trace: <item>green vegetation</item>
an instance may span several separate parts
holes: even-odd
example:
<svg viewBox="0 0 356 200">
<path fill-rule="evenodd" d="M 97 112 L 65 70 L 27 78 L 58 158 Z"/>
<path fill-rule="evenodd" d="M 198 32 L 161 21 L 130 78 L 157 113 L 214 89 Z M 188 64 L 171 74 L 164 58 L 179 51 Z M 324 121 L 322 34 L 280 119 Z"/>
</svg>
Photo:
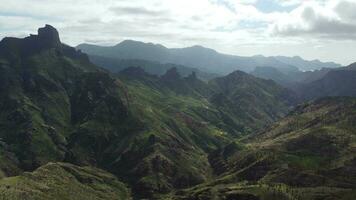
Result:
<svg viewBox="0 0 356 200">
<path fill-rule="evenodd" d="M 77 199 L 100 200 L 108 199 L 127 200 L 131 199 L 131 195 L 130 192 L 124 184 L 120 182 L 112 175 L 102 170 L 90 167 L 79 167 L 66 163 L 49 163 L 30 173 L 27 172 L 19 176 L 1 179 L 0 182 L 0 199 L 7 200 L 47 199 L 53 199 L 64 200 Z"/>
<path fill-rule="evenodd" d="M 286 117 L 296 100 L 293 94 L 271 81 L 260 79 L 239 71 L 206 82 L 199 80 L 195 72 L 183 78 L 174 67 L 161 76 L 149 74 L 139 67 L 130 67 L 117 74 L 112 74 L 90 63 L 88 57 L 72 48 L 60 43 L 57 31 L 53 27 L 47 26 L 38 32 L 46 37 L 33 35 L 24 39 L 6 38 L 0 43 L 0 193 L 2 199 L 126 199 L 130 198 L 169 199 L 313 199 L 330 196 L 347 199 L 355 193 L 356 173 L 355 141 L 356 100 L 352 98 L 327 98 L 300 105 Z M 43 42 L 43 37 L 52 40 Z M 128 189 L 118 179 L 127 184 Z"/>
<path fill-rule="evenodd" d="M 298 106 L 291 114 L 275 123 L 264 131 L 257 134 L 250 135 L 240 140 L 240 145 L 244 144 L 244 148 L 232 148 L 228 146 L 214 153 L 215 171 L 224 171 L 212 181 L 196 186 L 191 189 L 179 191 L 175 194 L 173 199 L 229 199 L 231 193 L 255 195 L 249 199 L 353 199 L 356 192 L 355 184 L 356 180 L 356 160 L 354 148 L 356 143 L 355 131 L 356 107 L 356 98 L 338 97 L 340 98 L 326 98 Z"/>
</svg>

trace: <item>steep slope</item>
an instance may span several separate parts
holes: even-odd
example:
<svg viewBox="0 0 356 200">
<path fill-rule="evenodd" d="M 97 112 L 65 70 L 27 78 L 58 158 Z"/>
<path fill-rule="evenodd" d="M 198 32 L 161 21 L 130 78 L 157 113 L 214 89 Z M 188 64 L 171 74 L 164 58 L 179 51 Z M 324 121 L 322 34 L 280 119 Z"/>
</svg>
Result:
<svg viewBox="0 0 356 200">
<path fill-rule="evenodd" d="M 225 86 L 218 87 L 215 83 L 221 81 L 215 80 L 208 84 L 198 79 L 194 73 L 187 77 L 182 77 L 174 67 L 160 77 L 146 73 L 143 69 L 136 67 L 131 67 L 119 73 L 118 76 L 128 88 L 130 100 L 130 109 L 139 114 L 147 129 L 147 133 L 142 133 L 142 137 L 147 138 L 147 143 L 138 143 L 135 148 L 131 147 L 126 151 L 127 155 L 116 160 L 114 167 L 120 172 L 125 173 L 134 186 L 134 191 L 146 189 L 145 196 L 156 193 L 165 193 L 175 188 L 182 188 L 209 180 L 213 175 L 207 155 L 216 149 L 228 144 L 232 140 L 262 127 L 280 117 L 288 111 L 288 107 L 283 101 L 282 95 L 277 97 L 283 89 L 278 86 L 273 82 L 255 78 L 242 72 L 246 79 L 237 79 L 232 82 L 229 89 L 225 92 Z M 236 106 L 240 105 L 238 112 L 231 112 L 225 100 L 223 105 L 216 100 L 217 95 L 223 99 L 227 99 Z M 251 107 L 244 107 L 244 102 L 252 101 L 259 113 L 250 115 Z M 273 102 L 268 111 L 261 108 L 266 105 L 258 105 L 257 99 Z M 251 96 L 250 88 L 254 89 L 255 96 Z M 142 170 L 150 170 L 149 174 L 143 174 Z M 239 93 L 239 98 L 232 98 L 235 93 Z M 237 87 L 247 86 L 246 90 Z M 230 82 L 229 78 L 224 77 L 225 81 Z M 159 163 L 160 167 L 152 163 Z M 141 158 L 147 155 L 145 159 Z M 188 178 L 185 174 L 189 174 Z"/>
<path fill-rule="evenodd" d="M 337 98 L 326 98 L 299 106 L 293 112 L 264 131 L 246 138 L 239 143 L 230 145 L 213 153 L 210 160 L 215 161 L 214 170 L 221 176 L 214 181 L 186 190 L 177 192 L 175 199 L 234 199 L 238 197 L 249 199 L 351 199 L 356 195 L 356 157 L 355 151 L 356 137 L 355 133 L 356 107 L 356 98 L 339 97 Z"/>
<path fill-rule="evenodd" d="M 294 104 L 297 100 L 293 93 L 288 90 L 281 87 L 274 82 L 270 80 L 259 79 L 240 71 L 236 71 L 224 77 L 217 78 L 209 82 L 209 85 L 214 88 L 216 92 L 212 97 L 212 102 L 221 110 L 233 116 L 239 116 L 238 123 L 244 126 L 252 128 L 253 131 L 266 125 L 285 115 L 288 111 L 288 107 Z"/>
<path fill-rule="evenodd" d="M 102 152 L 101 143 L 108 139 L 104 137 L 111 130 L 126 132 L 133 129 L 130 124 L 136 124 L 135 120 L 128 111 L 122 90 L 116 81 L 107 73 L 90 63 L 86 55 L 60 43 L 58 32 L 52 27 L 47 24 L 45 28 L 40 28 L 37 35 L 32 35 L 24 39 L 6 38 L 0 43 L 0 84 L 0 106 L 2 111 L 0 115 L 0 137 L 10 152 L 14 153 L 15 157 L 19 162 L 19 168 L 26 170 L 32 170 L 50 161 L 60 161 L 73 157 L 79 162 L 92 163 L 99 163 L 101 158 L 92 156 L 94 151 L 98 157 Z M 87 144 L 91 138 L 97 143 Z M 87 140 L 76 141 L 81 136 Z"/>
<path fill-rule="evenodd" d="M 153 61 L 163 63 L 171 63 L 179 65 L 183 65 L 196 68 L 204 72 L 215 73 L 225 75 L 237 70 L 248 72 L 251 72 L 255 67 L 262 66 L 272 66 L 284 72 L 288 71 L 289 72 L 299 69 L 295 66 L 293 66 L 294 63 L 301 67 L 307 64 L 309 69 L 319 69 L 323 67 L 335 67 L 338 65 L 334 63 L 324 63 L 316 61 L 307 61 L 300 59 L 299 62 L 291 62 L 288 57 L 283 63 L 278 57 L 270 57 L 258 56 L 246 57 L 223 54 L 211 49 L 200 46 L 195 46 L 184 48 L 176 48 L 170 49 L 158 44 L 146 43 L 136 41 L 128 40 L 111 47 L 103 47 L 94 45 L 84 44 L 78 45 L 76 48 L 81 50 L 88 54 L 118 59 L 135 59 Z"/>
<path fill-rule="evenodd" d="M 180 75 L 176 68 L 172 68 L 160 77 L 156 76 L 151 76 L 146 73 L 140 68 L 129 68 L 120 74 L 142 83 L 163 93 L 162 96 L 168 93 L 174 92 L 173 95 L 183 95 L 183 97 L 195 98 L 201 101 L 209 103 L 208 108 L 217 109 L 220 113 L 226 115 L 222 120 L 225 118 L 234 124 L 235 128 L 244 126 L 248 129 L 244 130 L 240 129 L 236 130 L 231 129 L 231 132 L 239 133 L 248 133 L 252 130 L 256 130 L 286 114 L 291 106 L 295 101 L 295 97 L 293 93 L 279 86 L 275 82 L 256 78 L 243 72 L 239 71 L 234 72 L 224 77 L 217 78 L 212 80 L 207 83 L 199 80 L 194 73 L 184 78 Z"/>
<path fill-rule="evenodd" d="M 18 200 L 22 199 L 31 200 L 45 200 L 49 199 L 60 200 L 66 199 L 71 200 L 81 199 L 96 200 L 105 200 L 109 199 L 126 200 L 132 199 L 130 192 L 123 183 L 119 182 L 116 177 L 102 170 L 90 167 L 80 167 L 66 163 L 49 163 L 41 167 L 30 173 L 25 173 L 19 176 L 1 179 L 0 182 L 0 198 L 6 200 Z"/>
<path fill-rule="evenodd" d="M 328 71 L 324 76 L 319 79 L 306 84 L 302 84 L 294 90 L 305 99 L 315 99 L 320 97 L 331 96 L 356 96 L 356 90 L 355 86 L 356 82 L 356 72 L 352 64 L 350 66 L 332 70 Z"/>
<path fill-rule="evenodd" d="M 65 161 L 83 165 L 92 165 L 107 169 L 116 157 L 112 156 L 116 147 L 124 144 L 129 145 L 125 139 L 134 137 L 137 132 L 142 130 L 142 124 L 130 113 L 125 88 L 120 81 L 112 77 L 106 72 L 90 63 L 88 57 L 72 48 L 60 43 L 58 32 L 52 27 L 48 25 L 39 29 L 38 34 L 23 39 L 11 38 L 5 38 L 0 44 L 0 84 L 0 106 L 2 111 L 0 115 L 0 136 L 1 140 L 0 153 L 0 176 L 5 177 L 19 174 L 24 170 L 32 170 L 53 161 Z M 77 189 L 73 189 L 73 195 Z M 116 155 L 121 155 L 119 151 Z"/>
<path fill-rule="evenodd" d="M 0 137 L 5 148 L 1 149 L 1 161 L 7 165 L 1 166 L 1 176 L 9 176 L 17 174 L 24 170 L 32 170 L 51 161 L 65 161 L 81 165 L 91 165 L 100 167 L 111 171 L 132 185 L 136 195 L 142 195 L 147 197 L 159 192 L 166 192 L 175 187 L 185 187 L 202 182 L 209 176 L 209 166 L 202 147 L 195 146 L 182 140 L 179 134 L 186 134 L 193 138 L 200 133 L 215 139 L 204 146 L 212 145 L 211 148 L 222 142 L 204 127 L 199 131 L 191 131 L 187 133 L 185 129 L 181 127 L 179 123 L 183 123 L 184 115 L 177 123 L 165 116 L 153 120 L 158 123 L 162 120 L 167 120 L 162 125 L 144 121 L 140 112 L 134 110 L 135 101 L 131 99 L 125 85 L 119 80 L 114 78 L 108 73 L 91 64 L 86 56 L 60 43 L 57 31 L 52 26 L 39 29 L 39 34 L 22 39 L 12 38 L 6 38 L 0 43 L 1 71 L 1 88 L 0 92 L 1 100 L 1 121 Z M 182 163 L 192 163 L 186 166 Z M 46 38 L 53 38 L 49 42 Z"/>
</svg>

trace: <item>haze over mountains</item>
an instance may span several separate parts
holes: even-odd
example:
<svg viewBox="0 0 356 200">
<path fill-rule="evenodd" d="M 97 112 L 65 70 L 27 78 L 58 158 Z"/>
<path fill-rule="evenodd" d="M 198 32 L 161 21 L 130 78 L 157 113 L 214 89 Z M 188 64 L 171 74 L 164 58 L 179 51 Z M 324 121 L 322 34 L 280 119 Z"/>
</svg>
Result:
<svg viewBox="0 0 356 200">
<path fill-rule="evenodd" d="M 212 49 L 205 48 L 201 46 L 196 46 L 178 49 L 169 49 L 159 44 L 145 43 L 131 40 L 127 40 L 111 47 L 105 47 L 86 44 L 82 44 L 76 47 L 84 52 L 88 53 L 92 62 L 113 72 L 117 72 L 129 66 L 139 66 L 145 69 L 148 73 L 161 75 L 171 67 L 176 67 L 181 74 L 186 76 L 192 72 L 196 73 L 198 77 L 204 80 L 208 80 L 218 76 L 228 74 L 236 70 L 241 70 L 261 78 L 274 80 L 281 85 L 292 90 L 298 95 L 300 99 L 313 99 L 317 97 L 328 96 L 353 96 L 356 94 L 353 86 L 355 83 L 356 78 L 350 67 L 341 67 L 341 65 L 331 62 L 324 63 L 317 60 L 307 61 L 297 56 L 293 57 L 278 56 L 274 57 L 265 57 L 261 55 L 250 57 L 245 57 L 221 54 Z"/>
<path fill-rule="evenodd" d="M 253 200 L 335 199 L 353 200 L 356 194 L 356 119 L 355 64 L 343 68 L 318 70 L 304 73 L 290 63 L 306 63 L 298 58 L 282 58 L 286 63 L 271 57 L 241 57 L 220 54 L 212 50 L 197 46 L 183 49 L 168 49 L 162 46 L 129 41 L 124 42 L 114 47 L 78 46 L 85 51 L 91 51 L 89 55 L 61 43 L 58 31 L 50 25 L 38 29 L 38 34 L 23 38 L 4 38 L 0 44 L 0 199 L 10 200 L 15 199 L 124 199 L 213 200 L 217 199 L 234 200 L 238 199 Z M 315 62 L 303 65 L 305 69 L 317 69 L 323 66 L 340 67 L 336 64 Z M 252 74 L 272 77 L 267 79 L 256 77 Z M 269 67 L 255 68 L 266 62 Z"/>
<path fill-rule="evenodd" d="M 78 45 L 76 48 L 90 55 L 100 56 L 117 59 L 136 59 L 160 62 L 161 63 L 170 63 L 192 67 L 196 68 L 203 71 L 225 75 L 234 71 L 239 70 L 247 72 L 251 72 L 257 67 L 272 66 L 282 71 L 309 71 L 324 68 L 333 68 L 340 67 L 341 65 L 331 62 L 324 63 L 317 60 L 311 61 L 306 61 L 299 57 L 285 57 L 281 56 L 273 57 L 266 57 L 259 55 L 260 56 L 247 57 L 222 54 L 214 50 L 200 46 L 195 46 L 184 48 L 180 48 L 170 49 L 158 44 L 146 43 L 130 40 L 126 40 L 114 46 L 107 47 L 85 44 Z"/>
</svg>

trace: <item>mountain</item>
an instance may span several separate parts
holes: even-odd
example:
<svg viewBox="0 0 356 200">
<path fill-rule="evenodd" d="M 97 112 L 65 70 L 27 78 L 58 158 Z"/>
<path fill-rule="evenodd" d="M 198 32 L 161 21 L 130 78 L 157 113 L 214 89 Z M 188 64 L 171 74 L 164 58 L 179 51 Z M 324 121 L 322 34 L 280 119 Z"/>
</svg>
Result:
<svg viewBox="0 0 356 200">
<path fill-rule="evenodd" d="M 323 199 L 353 199 L 356 194 L 356 177 L 355 136 L 356 102 L 356 98 L 338 97 L 336 98 L 326 98 L 300 105 L 285 118 L 278 121 L 261 132 L 248 136 L 238 142 L 233 142 L 229 145 L 210 154 L 209 159 L 217 176 L 214 180 L 185 190 L 176 191 L 173 199 L 262 199 L 306 199 L 310 200 Z"/>
<path fill-rule="evenodd" d="M 142 161 L 143 150 L 137 150 L 148 148 L 142 144 L 136 148 L 126 153 L 130 160 L 122 159 L 116 161 L 114 168 L 124 175 L 131 177 L 135 191 L 144 189 L 156 193 L 165 193 L 175 188 L 182 188 L 206 181 L 212 176 L 211 167 L 207 158 L 208 154 L 215 149 L 228 144 L 230 140 L 252 132 L 263 127 L 287 113 L 289 109 L 286 98 L 282 95 L 284 89 L 272 82 L 261 80 L 242 72 L 235 72 L 225 77 L 212 80 L 208 83 L 199 80 L 194 73 L 187 77 L 182 77 L 174 67 L 161 76 L 151 75 L 136 67 L 131 67 L 119 73 L 118 77 L 128 86 L 129 95 L 132 100 L 130 107 L 135 110 L 141 116 L 141 120 L 151 129 L 145 137 L 155 141 L 152 145 L 160 145 L 154 150 L 145 150 L 146 154 L 153 151 L 154 155 L 160 155 L 160 161 L 165 168 L 152 169 L 154 173 L 160 173 L 162 178 L 158 183 L 147 174 L 144 179 L 140 179 L 142 168 L 151 164 Z M 252 101 L 254 106 L 245 106 L 247 101 Z M 231 105 L 237 106 L 236 110 L 231 110 Z M 173 176 L 172 170 L 179 174 Z M 225 91 L 224 83 L 229 87 Z M 265 101 L 263 105 L 259 105 L 260 101 Z M 176 161 L 184 160 L 184 164 Z M 144 193 L 147 197 L 150 193 Z M 237 97 L 235 93 L 240 93 Z M 185 174 L 190 174 L 187 178 Z"/>
<path fill-rule="evenodd" d="M 307 61 L 298 56 L 291 57 L 279 56 L 275 56 L 274 58 L 281 62 L 297 67 L 299 70 L 304 71 L 311 71 L 318 70 L 324 68 L 336 68 L 341 67 L 341 65 L 333 62 L 322 62 L 318 60 Z"/>
<path fill-rule="evenodd" d="M 329 68 L 323 68 L 319 70 L 305 72 L 287 73 L 283 73 L 277 69 L 272 67 L 257 67 L 251 74 L 257 77 L 273 80 L 287 88 L 293 90 L 297 95 L 300 100 L 311 100 L 324 97 L 331 96 L 356 96 L 356 91 L 354 86 L 356 83 L 356 71 L 355 64 L 352 64 L 346 67 L 341 67 L 333 69 Z"/>
<path fill-rule="evenodd" d="M 294 83 L 295 82 L 291 80 L 289 76 L 289 74 L 286 74 L 273 67 L 269 67 L 267 66 L 265 67 L 256 67 L 250 74 L 256 77 L 263 78 L 263 79 L 272 80 L 283 86 L 288 86 Z"/>
<path fill-rule="evenodd" d="M 266 120 L 270 123 L 283 116 L 284 116 L 289 107 L 298 101 L 295 95 L 287 89 L 285 89 L 274 82 L 270 80 L 266 80 L 253 77 L 253 76 L 241 71 L 236 71 L 226 76 L 217 78 L 208 83 L 214 88 L 216 92 L 212 97 L 212 102 L 222 110 L 234 116 L 240 116 L 240 124 L 249 124 L 251 128 L 255 126 L 256 131 L 258 127 L 262 127 L 266 124 Z M 262 121 L 258 120 L 262 118 Z"/>
<path fill-rule="evenodd" d="M 118 80 L 104 70 L 92 64 L 86 55 L 60 42 L 58 31 L 49 24 L 38 30 L 38 35 L 32 35 L 23 39 L 13 38 L 4 38 L 0 43 L 0 106 L 1 110 L 0 117 L 0 177 L 5 177 L 17 175 L 22 176 L 23 171 L 32 171 L 50 162 L 70 162 L 75 164 L 97 166 L 105 169 L 106 151 L 110 148 L 128 142 L 124 140 L 141 130 L 142 123 L 129 112 L 128 104 L 125 94 L 126 90 Z M 9 179 L 15 186 L 24 182 L 23 178 Z M 44 182 L 51 181 L 44 178 Z M 118 186 L 116 183 L 110 187 Z"/>
<path fill-rule="evenodd" d="M 66 141 L 65 136 L 69 135 L 71 118 L 70 108 L 71 94 L 75 88 L 75 82 L 80 80 L 85 71 L 100 73 L 98 69 L 90 63 L 86 55 L 76 51 L 75 49 L 61 44 L 59 39 L 58 32 L 52 27 L 48 25 L 46 27 L 40 28 L 37 35 L 32 35 L 23 39 L 13 38 L 4 38 L 0 43 L 0 97 L 1 95 L 0 106 L 2 111 L 0 115 L 1 124 L 0 137 L 4 143 L 18 158 L 20 167 L 27 170 L 33 169 L 50 161 L 63 159 L 67 151 L 65 147 Z"/>
<path fill-rule="evenodd" d="M 283 86 L 287 88 L 293 89 L 300 86 L 301 85 L 307 84 L 318 80 L 322 78 L 330 71 L 335 70 L 340 70 L 344 68 L 340 68 L 342 67 L 335 69 L 327 68 L 323 68 L 319 70 L 309 71 L 301 72 L 303 71 L 288 71 L 290 72 L 280 70 L 274 67 L 270 67 L 266 66 L 267 67 L 256 67 L 250 74 L 263 79 L 272 80 Z"/>
<path fill-rule="evenodd" d="M 116 179 L 110 178 L 112 174 L 130 187 L 134 198 L 157 198 L 177 189 L 186 188 L 205 182 L 213 177 L 212 168 L 209 162 L 208 155 L 215 150 L 227 145 L 231 141 L 260 129 L 285 115 L 290 109 L 292 102 L 281 87 L 273 82 L 256 78 L 243 72 L 236 71 L 224 77 L 216 78 L 207 83 L 198 79 L 198 72 L 193 71 L 187 76 L 182 76 L 177 68 L 171 68 L 161 76 L 149 74 L 139 67 L 127 68 L 116 74 L 110 72 L 91 63 L 87 55 L 78 50 L 61 43 L 57 30 L 49 24 L 38 30 L 38 34 L 21 39 L 17 38 L 4 38 L 0 43 L 0 144 L 0 188 L 13 188 L 10 184 L 23 186 L 26 191 L 41 191 L 27 198 L 32 199 L 42 198 L 48 191 L 48 198 L 52 197 L 52 192 L 73 199 L 76 195 L 93 195 L 104 199 L 124 189 Z M 64 181 L 73 182 L 72 197 L 68 197 L 62 186 L 68 183 Z M 95 170 L 82 176 L 83 168 L 78 166 L 99 168 L 108 172 L 103 173 Z M 7 190 L 6 195 L 21 195 L 19 190 Z M 63 162 L 68 164 L 49 164 Z M 40 188 L 51 188 L 44 191 Z"/>
<path fill-rule="evenodd" d="M 302 66 L 306 63 L 309 69 L 318 69 L 324 67 L 336 67 L 338 64 L 330 63 L 323 63 L 315 61 L 308 61 L 297 59 L 298 62 L 293 62 L 287 59 L 283 59 L 278 57 L 269 57 L 259 56 L 247 57 L 222 54 L 214 50 L 200 46 L 195 46 L 184 48 L 176 48 L 170 49 L 160 45 L 129 40 L 126 40 L 114 46 L 107 47 L 85 44 L 78 45 L 76 48 L 81 50 L 89 55 L 93 55 L 122 60 L 132 59 L 153 61 L 165 64 L 170 63 L 181 65 L 189 66 L 200 70 L 206 72 L 224 75 L 228 74 L 236 70 L 239 70 L 249 72 L 253 71 L 255 67 L 264 66 L 272 66 L 284 72 L 298 71 L 298 68 L 292 64 L 298 64 L 303 70 Z M 281 60 L 285 61 L 287 62 L 282 62 Z"/>
<path fill-rule="evenodd" d="M 345 67 L 326 71 L 325 75 L 318 79 L 317 80 L 301 84 L 294 89 L 299 95 L 306 99 L 314 99 L 327 96 L 356 96 L 356 91 L 355 87 L 356 81 L 356 75 L 355 64 L 351 64 L 350 66 Z"/>
<path fill-rule="evenodd" d="M 109 58 L 100 56 L 90 55 L 89 57 L 90 61 L 96 65 L 106 69 L 114 73 L 116 73 L 129 67 L 139 67 L 143 69 L 147 72 L 151 74 L 158 75 L 162 75 L 171 68 L 175 67 L 183 76 L 187 76 L 193 72 L 195 72 L 199 78 L 205 80 L 209 80 L 214 78 L 218 76 L 218 75 L 201 71 L 195 68 L 187 67 L 182 65 L 170 64 L 171 63 L 163 64 L 158 62 L 146 60 L 128 59 L 121 59 Z"/>
<path fill-rule="evenodd" d="M 0 44 L 0 198 L 6 199 L 211 199 L 352 199 L 355 195 L 355 122 L 356 99 L 351 97 L 324 98 L 296 105 L 300 100 L 294 92 L 279 85 L 273 81 L 255 77 L 237 69 L 226 75 L 202 81 L 199 77 L 200 72 L 178 65 L 163 64 L 145 60 L 125 60 L 150 67 L 157 66 L 162 67 L 160 73 L 150 73 L 138 66 L 128 67 L 114 73 L 92 64 L 88 56 L 80 51 L 61 43 L 57 30 L 49 24 L 38 30 L 38 34 L 23 38 L 4 38 Z M 320 96 L 353 94 L 354 64 L 347 67 L 328 71 L 322 78 L 311 82 L 310 92 L 301 89 L 304 98 L 316 98 Z M 157 45 L 136 44 L 132 47 L 132 40 L 116 47 L 124 54 L 131 55 L 139 50 L 142 57 L 149 58 L 146 54 L 153 48 L 162 49 L 155 56 L 164 55 L 165 47 Z M 217 52 L 197 46 L 189 50 L 191 54 L 200 49 L 194 57 L 218 55 Z M 271 71 L 277 70 L 281 73 L 293 72 L 296 68 L 290 66 L 282 71 L 278 68 L 266 68 Z M 185 53 L 175 49 L 182 57 L 186 57 Z M 125 53 L 126 46 L 134 48 Z M 321 84 L 328 87 L 316 87 Z"/>
</svg>

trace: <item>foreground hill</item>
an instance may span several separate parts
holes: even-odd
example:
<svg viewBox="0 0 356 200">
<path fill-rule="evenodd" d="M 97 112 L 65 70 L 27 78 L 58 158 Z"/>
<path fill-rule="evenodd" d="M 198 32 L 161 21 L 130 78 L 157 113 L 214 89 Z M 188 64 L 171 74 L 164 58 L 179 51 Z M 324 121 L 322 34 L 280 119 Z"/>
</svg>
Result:
<svg viewBox="0 0 356 200">
<path fill-rule="evenodd" d="M 72 48 L 60 43 L 57 31 L 52 26 L 47 26 L 38 30 L 38 35 L 32 35 L 24 39 L 12 38 L 4 38 L 0 43 L 0 105 L 1 109 L 0 118 L 0 137 L 2 141 L 2 148 L 13 153 L 15 158 L 10 160 L 17 160 L 19 167 L 25 170 L 32 170 L 50 161 L 63 160 L 68 151 L 67 147 L 69 134 L 76 132 L 76 125 L 83 123 L 81 119 L 89 110 L 82 105 L 78 105 L 80 91 L 93 92 L 93 99 L 98 98 L 93 91 L 94 87 L 80 85 L 81 82 L 88 81 L 98 82 L 103 81 L 102 85 L 111 85 L 109 76 L 90 63 L 86 55 L 79 52 Z M 116 92 L 106 91 L 114 96 Z M 116 98 L 119 107 L 121 100 Z"/>
<path fill-rule="evenodd" d="M 100 169 L 89 167 L 80 167 L 66 163 L 49 163 L 41 167 L 30 173 L 27 172 L 19 176 L 1 179 L 0 182 L 0 198 L 4 200 L 20 200 L 29 199 L 46 200 L 50 199 L 57 200 L 61 200 L 65 199 L 72 200 L 78 199 L 97 200 L 105 200 L 109 199 L 116 200 L 127 200 L 132 199 L 129 189 L 122 183 L 118 181 L 116 177 Z"/>
<path fill-rule="evenodd" d="M 210 160 L 214 163 L 214 169 L 219 176 L 216 180 L 184 191 L 177 192 L 175 199 L 297 199 L 353 199 L 356 194 L 356 137 L 355 133 L 356 109 L 356 98 L 326 98 L 299 106 L 285 118 L 277 122 L 266 130 L 246 138 L 237 144 L 232 143 L 224 148 L 213 153 Z"/>
</svg>

